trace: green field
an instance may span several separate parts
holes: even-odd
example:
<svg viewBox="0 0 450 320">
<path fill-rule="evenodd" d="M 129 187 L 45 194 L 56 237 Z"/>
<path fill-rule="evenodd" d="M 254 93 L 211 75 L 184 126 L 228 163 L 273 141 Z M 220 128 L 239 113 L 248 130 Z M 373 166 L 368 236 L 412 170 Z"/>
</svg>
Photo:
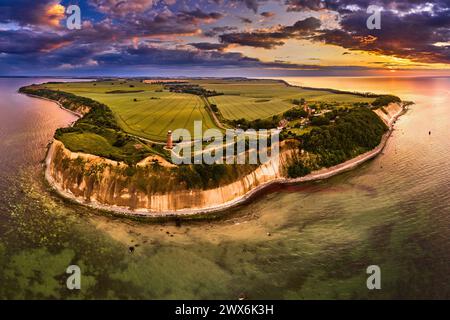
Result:
<svg viewBox="0 0 450 320">
<path fill-rule="evenodd" d="M 50 84 L 45 85 L 50 89 L 63 91 L 86 97 L 105 104 L 111 108 L 121 128 L 128 133 L 153 140 L 162 141 L 166 139 L 167 131 L 185 127 L 193 133 L 193 125 L 195 120 L 203 120 L 203 130 L 216 127 L 199 96 L 192 94 L 170 92 L 164 89 L 162 84 L 152 84 L 129 80 L 115 80 L 111 81 L 83 82 Z M 309 103 L 333 103 L 340 106 L 349 105 L 356 102 L 372 102 L 374 98 L 367 98 L 349 94 L 338 94 L 323 90 L 313 90 L 290 86 L 276 80 L 204 79 L 206 80 L 187 80 L 191 83 L 197 84 L 208 90 L 213 90 L 224 95 L 213 96 L 208 98 L 211 103 L 217 105 L 223 118 L 227 120 L 234 120 L 243 118 L 247 120 L 264 119 L 280 114 L 294 107 L 293 100 L 303 98 Z"/>
<path fill-rule="evenodd" d="M 222 96 L 217 96 L 209 98 L 210 102 L 217 105 L 224 118 L 231 120 L 244 118 L 248 120 L 263 119 L 288 110 L 294 106 L 290 102 L 279 98 L 275 98 L 266 100 L 243 96 L 224 95 Z"/>
<path fill-rule="evenodd" d="M 316 103 L 325 102 L 346 105 L 358 102 L 372 102 L 374 98 L 367 98 L 350 94 L 338 94 L 324 90 L 317 90 L 303 89 L 298 87 L 288 86 L 279 81 L 273 80 L 224 80 L 220 79 L 216 80 L 209 79 L 205 80 L 194 80 L 190 82 L 196 83 L 209 90 L 214 90 L 225 94 L 208 98 L 210 102 L 217 105 L 223 117 L 229 120 L 235 120 L 243 118 L 247 120 L 264 119 L 283 112 L 293 107 L 292 100 L 304 98 L 307 102 Z"/>
<path fill-rule="evenodd" d="M 203 130 L 216 127 L 208 114 L 200 97 L 194 95 L 164 91 L 162 86 L 157 84 L 145 84 L 140 81 L 118 81 L 88 82 L 49 84 L 45 86 L 51 89 L 72 93 L 79 96 L 84 96 L 105 104 L 111 108 L 119 124 L 126 132 L 150 139 L 164 141 L 168 130 L 174 130 L 180 128 L 185 128 L 193 132 L 193 125 L 195 120 L 203 120 Z"/>
</svg>

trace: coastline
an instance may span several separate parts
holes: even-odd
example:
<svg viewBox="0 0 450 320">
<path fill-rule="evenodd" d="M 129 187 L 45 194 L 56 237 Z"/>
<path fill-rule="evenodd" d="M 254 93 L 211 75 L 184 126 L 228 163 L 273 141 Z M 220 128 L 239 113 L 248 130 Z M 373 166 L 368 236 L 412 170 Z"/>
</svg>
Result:
<svg viewBox="0 0 450 320">
<path fill-rule="evenodd" d="M 126 207 L 111 205 L 105 205 L 95 201 L 87 202 L 80 199 L 75 196 L 69 191 L 64 190 L 56 183 L 51 174 L 50 170 L 50 166 L 54 151 L 54 147 L 55 143 L 52 142 L 49 146 L 45 160 L 45 178 L 53 190 L 55 190 L 59 195 L 76 203 L 96 209 L 116 214 L 132 217 L 164 218 L 189 217 L 199 215 L 204 215 L 221 212 L 249 202 L 258 194 L 268 187 L 279 184 L 284 185 L 323 180 L 355 168 L 380 154 L 386 145 L 394 129 L 394 125 L 396 121 L 407 110 L 402 106 L 401 110 L 394 115 L 387 124 L 389 130 L 384 134 L 380 143 L 377 147 L 367 152 L 345 162 L 332 167 L 320 169 L 302 177 L 296 178 L 278 178 L 263 183 L 255 187 L 244 194 L 230 201 L 217 205 L 202 208 L 186 209 L 182 209 L 174 211 L 152 211 L 145 209 L 140 209 L 132 210 Z"/>
<path fill-rule="evenodd" d="M 200 208 L 189 208 L 170 211 L 156 211 L 145 209 L 139 209 L 133 210 L 127 207 L 114 205 L 107 205 L 93 201 L 87 202 L 77 197 L 69 191 L 62 189 L 53 178 L 51 172 L 50 167 L 54 152 L 55 138 L 50 142 L 48 148 L 45 160 L 45 179 L 52 189 L 63 198 L 85 206 L 119 215 L 131 217 L 158 218 L 164 218 L 189 217 L 207 215 L 213 213 L 219 213 L 249 202 L 258 194 L 268 187 L 275 185 L 284 185 L 323 180 L 350 170 L 375 157 L 381 153 L 393 131 L 396 120 L 407 111 L 403 104 L 399 104 L 401 108 L 397 113 L 392 116 L 388 122 L 384 120 L 389 130 L 384 134 L 379 145 L 373 149 L 356 157 L 335 166 L 314 171 L 305 176 L 297 178 L 277 178 L 264 182 L 249 190 L 244 194 L 224 203 Z M 42 99 L 56 103 L 62 109 L 78 117 L 82 117 L 82 114 L 75 112 L 64 107 L 57 101 L 37 96 L 30 94 L 26 94 L 31 97 Z"/>
</svg>

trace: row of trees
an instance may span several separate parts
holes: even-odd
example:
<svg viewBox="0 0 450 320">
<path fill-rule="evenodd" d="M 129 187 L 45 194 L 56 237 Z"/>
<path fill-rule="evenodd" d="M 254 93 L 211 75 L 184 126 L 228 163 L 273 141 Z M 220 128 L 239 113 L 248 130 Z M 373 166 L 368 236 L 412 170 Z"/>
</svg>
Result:
<svg viewBox="0 0 450 320">
<path fill-rule="evenodd" d="M 165 84 L 165 88 L 172 92 L 176 92 L 192 94 L 200 96 L 209 97 L 221 95 L 223 95 L 223 93 L 218 92 L 214 90 L 208 90 L 196 84 L 184 83 L 172 83 L 168 84 Z"/>
<path fill-rule="evenodd" d="M 293 120 L 297 119 L 304 118 L 308 117 L 308 112 L 306 111 L 302 108 L 293 108 L 289 110 L 285 112 L 284 111 L 283 117 L 289 120 Z"/>
<path fill-rule="evenodd" d="M 275 115 L 271 118 L 263 119 L 258 119 L 250 121 L 243 118 L 236 120 L 232 120 L 231 123 L 234 127 L 237 127 L 244 130 L 251 129 L 259 130 L 262 129 L 270 129 L 278 127 L 278 125 L 281 119 L 279 115 Z"/>
<path fill-rule="evenodd" d="M 402 100 L 398 97 L 393 95 L 383 95 L 378 97 L 372 102 L 372 106 L 377 107 L 382 107 L 387 105 L 391 103 L 400 103 L 401 101 Z"/>
</svg>

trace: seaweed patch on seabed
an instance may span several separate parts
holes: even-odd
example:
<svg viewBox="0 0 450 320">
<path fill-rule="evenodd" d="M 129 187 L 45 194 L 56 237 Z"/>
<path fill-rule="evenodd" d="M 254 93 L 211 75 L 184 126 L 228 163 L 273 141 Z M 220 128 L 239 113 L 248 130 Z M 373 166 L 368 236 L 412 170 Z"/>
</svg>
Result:
<svg viewBox="0 0 450 320">
<path fill-rule="evenodd" d="M 62 235 L 69 231 L 71 226 L 75 219 L 70 210 L 58 205 L 45 191 L 45 186 L 39 182 L 43 180 L 41 180 L 32 168 L 22 170 L 16 188 L 10 188 L 20 194 L 15 195 L 21 198 L 20 205 L 14 205 L 9 212 L 11 221 L 15 228 L 17 234 L 17 238 L 14 242 L 19 242 L 32 243 L 39 246 L 41 245 L 45 246 L 51 244 L 56 245 L 60 245 L 64 242 Z"/>
</svg>

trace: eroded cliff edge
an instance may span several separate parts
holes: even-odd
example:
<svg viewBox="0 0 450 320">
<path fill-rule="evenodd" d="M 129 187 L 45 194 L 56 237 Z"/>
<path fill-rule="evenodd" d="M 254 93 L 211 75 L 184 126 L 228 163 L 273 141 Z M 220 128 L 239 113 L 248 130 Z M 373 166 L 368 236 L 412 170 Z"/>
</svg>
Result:
<svg viewBox="0 0 450 320">
<path fill-rule="evenodd" d="M 85 204 L 89 204 L 95 207 L 132 214 L 156 215 L 179 214 L 189 214 L 219 210 L 240 202 L 251 191 L 270 182 L 284 177 L 286 168 L 291 158 L 292 151 L 286 150 L 281 153 L 278 161 L 273 160 L 258 167 L 253 171 L 237 181 L 208 190 L 179 188 L 174 188 L 165 192 L 154 192 L 152 185 L 166 182 L 160 177 L 149 173 L 147 177 L 147 187 L 144 191 L 133 178 L 127 175 L 127 168 L 126 164 L 87 154 L 71 152 L 59 140 L 54 140 L 49 149 L 46 161 L 46 178 L 53 187 L 64 196 Z"/>
</svg>

